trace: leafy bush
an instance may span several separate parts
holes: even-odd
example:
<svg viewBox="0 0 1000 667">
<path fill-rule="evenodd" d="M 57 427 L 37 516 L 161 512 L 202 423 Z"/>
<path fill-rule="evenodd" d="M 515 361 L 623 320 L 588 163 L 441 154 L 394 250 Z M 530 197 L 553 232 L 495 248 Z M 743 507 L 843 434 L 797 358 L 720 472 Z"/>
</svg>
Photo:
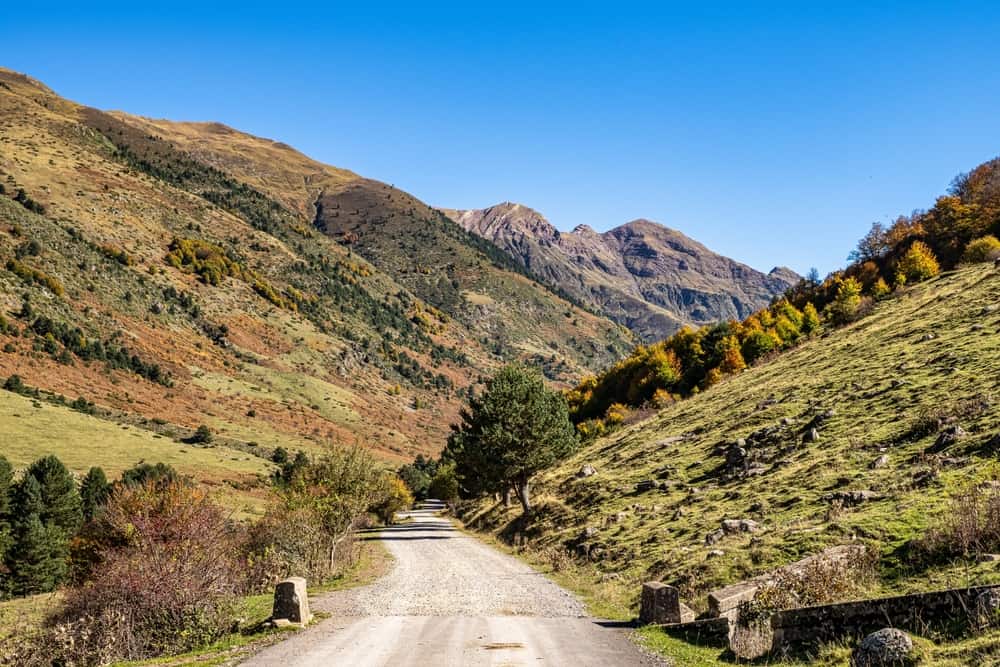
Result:
<svg viewBox="0 0 1000 667">
<path fill-rule="evenodd" d="M 209 642 L 225 634 L 231 626 L 231 604 L 235 595 L 246 587 L 241 565 L 235 557 L 239 534 L 205 492 L 182 482 L 116 487 L 99 521 L 101 541 L 97 563 L 88 582 L 67 592 L 63 606 L 49 621 L 45 641 L 53 661 L 68 664 L 95 664 L 100 661 L 136 660 L 185 651 Z"/>
<path fill-rule="evenodd" d="M 773 611 L 833 603 L 859 597 L 875 581 L 877 554 L 872 550 L 860 549 L 840 558 L 816 557 L 800 567 L 779 569 L 755 594 L 752 600 L 741 604 L 740 623 L 752 623 L 766 617 Z"/>
<path fill-rule="evenodd" d="M 940 266 L 931 248 L 925 242 L 915 240 L 896 265 L 896 284 L 901 285 L 910 284 L 928 279 L 940 274 Z"/>
<path fill-rule="evenodd" d="M 386 525 L 394 524 L 396 513 L 411 507 L 414 501 L 414 497 L 406 483 L 396 475 L 386 475 L 384 481 L 384 488 L 381 492 L 382 498 L 372 508 L 381 521 Z"/>
<path fill-rule="evenodd" d="M 385 499 L 384 473 L 367 451 L 357 447 L 350 449 L 335 449 L 320 461 L 311 463 L 301 454 L 288 464 L 290 473 L 287 478 L 278 475 L 278 500 L 271 505 L 263 518 L 250 529 L 248 549 L 253 566 L 255 579 L 262 581 L 291 575 L 306 576 L 315 581 L 324 581 L 338 572 L 342 564 L 352 557 L 350 546 L 355 529 L 366 520 L 368 508 L 378 505 Z"/>
<path fill-rule="evenodd" d="M 459 485 L 455 475 L 454 465 L 440 465 L 430 483 L 428 490 L 428 496 L 447 502 L 455 501 L 459 496 Z"/>
<path fill-rule="evenodd" d="M 9 259 L 6 265 L 6 269 L 16 275 L 25 283 L 35 283 L 44 287 L 57 296 L 62 296 L 65 290 L 59 280 L 39 270 L 33 268 L 15 259 Z"/>
<path fill-rule="evenodd" d="M 1000 241 L 994 235 L 988 235 L 972 241 L 967 245 L 962 257 L 962 261 L 969 263 L 976 263 L 993 261 L 1000 257 Z"/>
</svg>

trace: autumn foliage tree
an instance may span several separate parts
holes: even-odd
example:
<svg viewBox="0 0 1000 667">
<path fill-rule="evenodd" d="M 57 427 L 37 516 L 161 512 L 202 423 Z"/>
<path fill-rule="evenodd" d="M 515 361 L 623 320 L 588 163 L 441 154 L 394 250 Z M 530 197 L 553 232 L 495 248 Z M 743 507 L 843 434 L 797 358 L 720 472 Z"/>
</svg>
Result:
<svg viewBox="0 0 1000 667">
<path fill-rule="evenodd" d="M 900 259 L 896 266 L 896 285 L 904 285 L 922 281 L 938 275 L 940 271 L 940 266 L 934 253 L 926 243 L 918 240 L 913 242 L 909 248 Z"/>
</svg>

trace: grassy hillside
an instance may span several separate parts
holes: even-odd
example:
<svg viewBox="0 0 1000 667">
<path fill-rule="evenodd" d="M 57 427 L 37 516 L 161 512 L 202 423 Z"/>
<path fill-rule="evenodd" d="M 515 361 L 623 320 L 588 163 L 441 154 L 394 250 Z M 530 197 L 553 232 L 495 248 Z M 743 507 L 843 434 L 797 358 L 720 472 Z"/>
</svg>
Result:
<svg viewBox="0 0 1000 667">
<path fill-rule="evenodd" d="M 862 541 L 880 554 L 879 577 L 871 586 L 872 594 L 1000 581 L 995 564 L 956 560 L 918 565 L 907 557 L 907 541 L 956 516 L 949 499 L 976 484 L 1000 477 L 1000 375 L 1000 270 L 978 264 L 901 291 L 858 322 L 811 339 L 773 359 L 587 445 L 566 462 L 540 477 L 537 493 L 541 508 L 528 522 L 517 517 L 520 513 L 488 502 L 467 520 L 527 547 L 530 557 L 560 565 L 571 583 L 589 593 L 605 612 L 626 615 L 635 611 L 641 581 L 656 579 L 679 586 L 688 605 L 704 611 L 706 590 L 770 570 L 835 544 Z M 723 519 L 754 519 L 763 527 L 759 532 L 728 535 L 710 546 L 705 537 L 719 528 Z M 726 454 L 743 438 L 750 474 L 727 467 Z M 582 547 L 592 555 L 569 570 L 553 554 Z M 948 445 L 933 446 L 943 431 L 957 424 L 966 434 Z M 580 479 L 575 475 L 586 463 L 596 467 L 596 475 Z M 636 483 L 653 480 L 664 487 L 638 492 Z M 819 433 L 816 442 L 805 437 L 814 426 Z"/>
<path fill-rule="evenodd" d="M 220 445 L 254 455 L 259 468 L 276 446 L 318 454 L 331 445 L 361 443 L 391 462 L 438 449 L 466 391 L 502 358 L 525 357 L 546 365 L 552 378 L 569 384 L 624 351 L 628 334 L 609 321 L 580 310 L 518 273 L 496 264 L 496 250 L 455 227 L 433 244 L 460 258 L 462 275 L 448 278 L 440 263 L 418 273 L 389 261 L 380 266 L 316 228 L 317 200 L 359 183 L 380 195 L 390 187 L 316 162 L 282 144 L 246 135 L 217 124 L 170 123 L 101 112 L 69 102 L 27 76 L 0 69 L 0 381 L 18 374 L 28 385 L 95 404 L 93 415 L 114 430 L 125 424 L 178 446 L 201 423 L 210 427 Z M 381 230 L 376 221 L 398 214 L 397 202 L 421 216 L 431 209 L 401 192 L 395 202 L 373 201 L 351 219 L 411 244 L 405 229 Z M 40 436 L 53 447 L 73 448 L 58 429 Z M 446 299 L 429 286 L 440 283 L 453 290 L 470 298 Z M 110 452 L 92 462 L 113 469 L 123 462 Z M 206 479 L 214 474 L 195 466 Z"/>
</svg>

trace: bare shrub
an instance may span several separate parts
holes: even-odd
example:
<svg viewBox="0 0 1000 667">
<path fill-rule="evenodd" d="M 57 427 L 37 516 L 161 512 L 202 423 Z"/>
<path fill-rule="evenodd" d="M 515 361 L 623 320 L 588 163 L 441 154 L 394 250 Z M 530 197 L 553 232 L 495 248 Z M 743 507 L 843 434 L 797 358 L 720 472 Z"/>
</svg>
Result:
<svg viewBox="0 0 1000 667">
<path fill-rule="evenodd" d="M 958 557 L 972 558 L 985 553 L 992 553 L 1000 550 L 1000 482 L 992 481 L 980 486 L 973 486 L 953 498 L 944 516 L 921 537 L 910 542 L 910 559 L 913 564 L 926 565 Z"/>
<path fill-rule="evenodd" d="M 572 568 L 575 564 L 573 556 L 566 548 L 557 545 L 545 548 L 541 551 L 540 555 L 543 561 L 550 567 L 552 572 L 556 573 L 566 571 Z"/>
<path fill-rule="evenodd" d="M 739 616 L 740 623 L 746 625 L 760 625 L 773 611 L 833 603 L 850 599 L 862 595 L 875 579 L 877 555 L 873 550 L 860 548 L 838 558 L 813 558 L 800 567 L 779 569 L 760 587 L 752 600 L 741 604 Z"/>
<path fill-rule="evenodd" d="M 217 505 L 212 503 L 205 492 L 182 482 L 119 487 L 109 501 L 101 520 L 102 540 L 89 582 L 67 591 L 63 608 L 47 621 L 48 628 L 37 644 L 53 663 L 71 665 L 99 664 L 113 660 L 134 660 L 187 651 L 224 635 L 231 627 L 231 604 L 245 583 L 236 554 L 237 532 Z"/>
</svg>

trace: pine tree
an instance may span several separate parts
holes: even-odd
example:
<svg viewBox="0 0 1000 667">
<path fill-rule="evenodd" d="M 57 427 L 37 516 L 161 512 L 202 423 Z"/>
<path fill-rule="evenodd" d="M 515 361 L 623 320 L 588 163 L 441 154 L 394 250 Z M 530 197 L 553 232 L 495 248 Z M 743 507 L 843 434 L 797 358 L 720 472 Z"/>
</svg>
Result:
<svg viewBox="0 0 1000 667">
<path fill-rule="evenodd" d="M 501 369 L 491 378 L 483 395 L 470 400 L 469 406 L 461 412 L 462 421 L 449 439 L 446 456 L 456 464 L 456 472 L 468 490 L 475 492 L 501 492 L 513 487 L 525 512 L 531 512 L 530 480 L 536 474 L 570 453 L 577 443 L 576 431 L 569 420 L 566 400 L 561 393 L 547 389 L 540 374 L 521 365 L 511 364 Z"/>
<path fill-rule="evenodd" d="M 52 524 L 64 531 L 67 536 L 73 535 L 81 525 L 83 518 L 79 493 L 72 476 L 61 461 L 57 457 L 50 455 L 37 460 L 26 470 L 25 477 L 32 477 L 39 483 L 42 508 L 38 516 L 44 525 Z"/>
<path fill-rule="evenodd" d="M 13 531 L 13 543 L 6 556 L 5 563 L 11 574 L 12 592 L 18 595 L 25 595 L 54 590 L 66 575 L 67 536 L 59 526 L 42 522 L 42 515 L 46 508 L 43 498 L 43 487 L 34 475 L 26 474 L 16 486 L 12 495 Z"/>
<path fill-rule="evenodd" d="M 4 562 L 6 554 L 11 545 L 11 498 L 13 482 L 13 469 L 9 462 L 4 456 L 0 455 L 0 563 Z M 4 592 L 0 590 L 0 597 Z"/>
<path fill-rule="evenodd" d="M 108 482 L 104 471 L 98 467 L 91 467 L 81 483 L 80 492 L 82 511 L 85 520 L 92 520 L 100 511 L 110 494 L 111 486 Z"/>
</svg>

